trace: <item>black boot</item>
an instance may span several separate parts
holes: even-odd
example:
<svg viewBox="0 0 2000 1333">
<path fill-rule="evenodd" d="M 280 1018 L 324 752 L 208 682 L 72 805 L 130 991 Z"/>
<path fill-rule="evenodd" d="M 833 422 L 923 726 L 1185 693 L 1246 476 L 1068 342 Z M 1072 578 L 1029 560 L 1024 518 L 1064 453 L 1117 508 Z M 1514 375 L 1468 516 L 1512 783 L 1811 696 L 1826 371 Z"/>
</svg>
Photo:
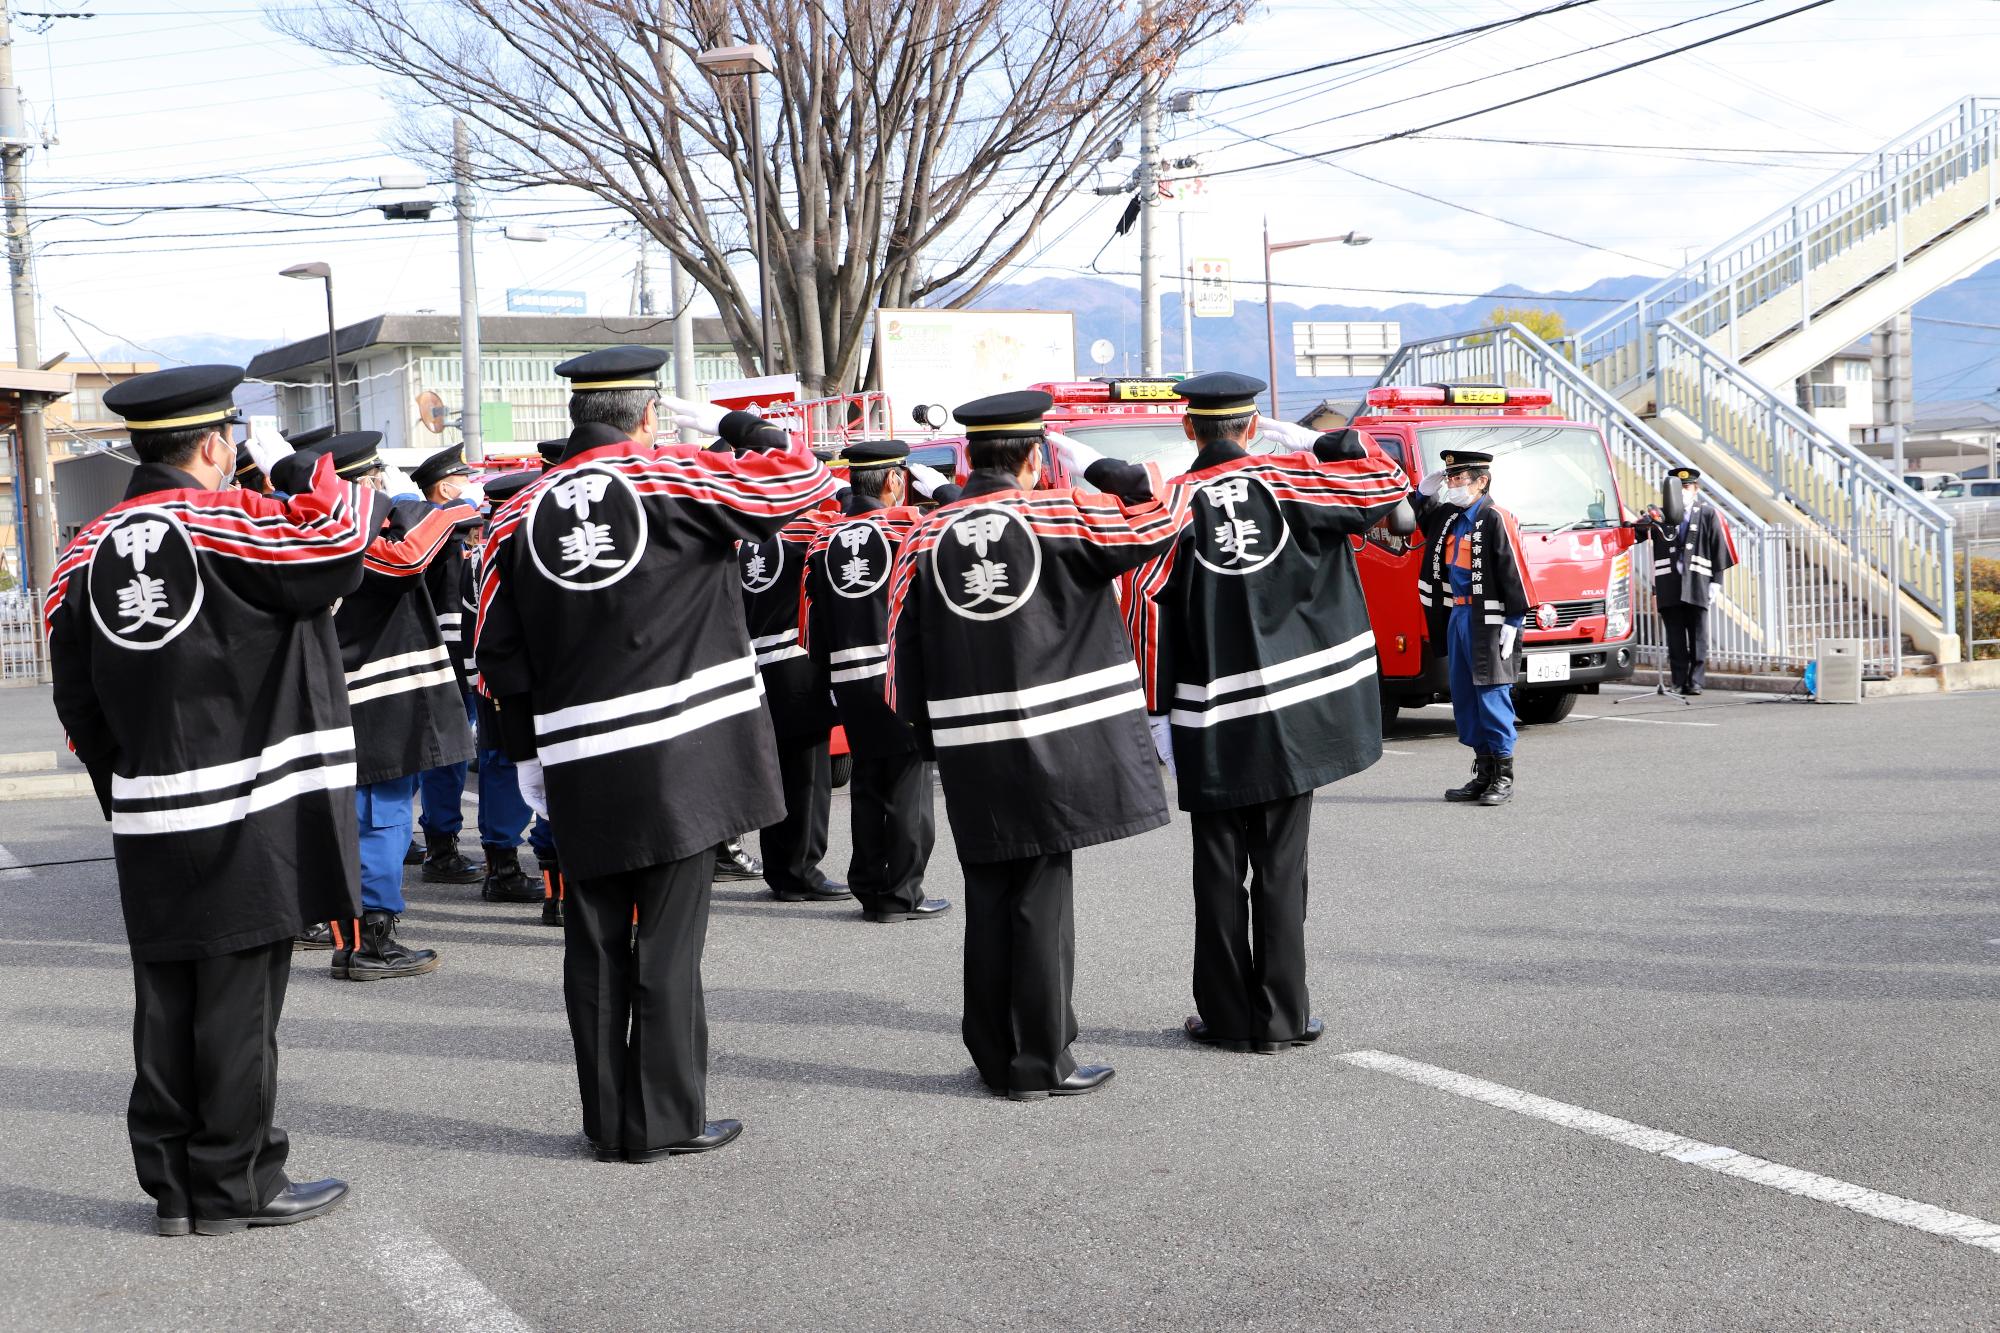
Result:
<svg viewBox="0 0 2000 1333">
<path fill-rule="evenodd" d="M 738 840 L 733 839 L 717 847 L 717 858 L 714 878 L 718 880 L 754 880 L 764 878 L 764 866 L 760 858 L 748 852 Z"/>
<path fill-rule="evenodd" d="M 564 927 L 564 884 L 557 854 L 552 851 L 547 856 L 537 855 L 544 883 L 544 896 L 542 902 L 542 924 L 558 928 Z"/>
<path fill-rule="evenodd" d="M 1491 783 L 1477 800 L 1483 806 L 1497 806 L 1510 801 L 1514 785 L 1514 764 L 1512 756 L 1503 756 L 1493 759 L 1494 769 Z"/>
<path fill-rule="evenodd" d="M 482 843 L 487 865 L 481 894 L 487 901 L 523 903 L 541 901 L 543 891 L 521 870 L 517 848 Z"/>
<path fill-rule="evenodd" d="M 403 862 L 404 866 L 413 866 L 422 865 L 425 859 L 425 853 L 423 845 L 413 839 L 406 852 Z"/>
<path fill-rule="evenodd" d="M 1489 755 L 1479 754 L 1475 756 L 1471 780 L 1462 786 L 1449 789 L 1445 792 L 1445 799 L 1451 802 L 1466 803 L 1480 800 L 1494 780 L 1495 759 Z"/>
<path fill-rule="evenodd" d="M 396 915 L 387 911 L 369 910 L 361 919 L 359 947 L 354 949 L 347 963 L 345 980 L 368 981 L 416 976 L 435 971 L 441 961 L 434 950 L 410 948 L 395 938 Z"/>
<path fill-rule="evenodd" d="M 463 884 L 475 882 L 481 878 L 480 869 L 457 849 L 457 834 L 436 832 L 425 830 L 426 851 L 421 879 L 427 882 Z"/>
<path fill-rule="evenodd" d="M 336 946 L 330 926 L 326 923 L 318 923 L 307 927 L 293 939 L 293 947 L 295 951 L 307 951 L 330 950 Z"/>
</svg>

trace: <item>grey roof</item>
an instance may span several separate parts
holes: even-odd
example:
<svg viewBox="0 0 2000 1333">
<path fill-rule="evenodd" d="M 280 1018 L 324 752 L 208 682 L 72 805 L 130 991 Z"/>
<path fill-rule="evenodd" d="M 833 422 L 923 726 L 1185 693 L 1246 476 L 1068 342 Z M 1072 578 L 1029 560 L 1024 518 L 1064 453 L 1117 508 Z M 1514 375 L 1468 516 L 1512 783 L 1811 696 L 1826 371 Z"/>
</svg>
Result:
<svg viewBox="0 0 2000 1333">
<path fill-rule="evenodd" d="M 589 316 L 511 314 L 482 316 L 480 324 L 481 347 L 597 347 L 630 343 L 664 345 L 671 341 L 671 319 L 666 316 Z M 459 322 L 456 314 L 383 314 L 336 330 L 336 347 L 342 358 L 379 345 L 448 345 L 459 341 Z M 325 362 L 327 342 L 322 334 L 258 353 L 248 364 L 247 375 L 260 379 Z M 722 320 L 713 318 L 695 318 L 694 341 L 698 346 L 726 347 L 730 345 Z"/>
<path fill-rule="evenodd" d="M 1926 432 L 1935 432 L 2000 429 L 2000 406 L 1985 399 L 1920 402 L 1915 405 L 1914 429 Z"/>
</svg>

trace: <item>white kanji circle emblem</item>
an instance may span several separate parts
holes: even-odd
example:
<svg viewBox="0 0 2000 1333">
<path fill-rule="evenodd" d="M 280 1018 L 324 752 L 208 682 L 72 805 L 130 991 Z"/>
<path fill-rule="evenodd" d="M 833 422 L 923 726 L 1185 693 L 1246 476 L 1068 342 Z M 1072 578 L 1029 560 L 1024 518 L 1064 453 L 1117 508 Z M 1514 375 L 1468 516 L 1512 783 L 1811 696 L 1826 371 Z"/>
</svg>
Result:
<svg viewBox="0 0 2000 1333">
<path fill-rule="evenodd" d="M 1207 480 L 1195 489 L 1191 507 L 1190 524 L 1193 555 L 1202 566 L 1215 573 L 1238 576 L 1257 572 L 1276 558 L 1289 542 L 1289 528 L 1276 496 L 1263 479 L 1241 470 Z"/>
<path fill-rule="evenodd" d="M 738 542 L 737 552 L 742 587 L 751 594 L 761 594 L 777 584 L 785 564 L 785 542 L 776 535 L 761 544 Z"/>
<path fill-rule="evenodd" d="M 92 620 L 111 643 L 135 650 L 156 650 L 176 638 L 191 624 L 203 603 L 205 590 L 193 544 L 177 514 L 166 508 L 142 506 L 123 511 L 101 535 L 90 562 L 89 599 Z"/>
<path fill-rule="evenodd" d="M 1032 599 L 1038 584 L 1042 558 L 1041 548 L 1024 517 L 1012 505 L 990 504 L 961 509 L 942 529 L 930 554 L 934 581 L 946 605 L 958 615 L 977 620 L 996 620 L 1012 614 Z"/>
<path fill-rule="evenodd" d="M 835 529 L 830 536 L 826 552 L 826 573 L 835 594 L 852 599 L 866 598 L 880 589 L 887 580 L 893 559 L 887 538 L 878 524 L 865 520 L 858 520 Z"/>
<path fill-rule="evenodd" d="M 627 576 L 642 557 L 649 537 L 646 510 L 631 482 L 621 472 L 599 465 L 589 464 L 558 470 L 538 485 L 529 503 L 525 524 L 531 558 L 542 575 L 561 586 L 583 592 L 609 587 Z"/>
</svg>

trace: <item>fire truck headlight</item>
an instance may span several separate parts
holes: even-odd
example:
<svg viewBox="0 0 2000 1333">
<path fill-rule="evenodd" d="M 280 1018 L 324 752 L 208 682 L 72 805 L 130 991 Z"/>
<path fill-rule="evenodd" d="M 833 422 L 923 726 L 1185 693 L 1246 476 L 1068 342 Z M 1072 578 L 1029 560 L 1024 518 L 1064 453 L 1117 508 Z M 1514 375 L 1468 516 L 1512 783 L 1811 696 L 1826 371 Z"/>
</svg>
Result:
<svg viewBox="0 0 2000 1333">
<path fill-rule="evenodd" d="M 1620 639 L 1626 636 L 1630 629 L 1630 617 L 1628 611 L 1621 609 L 1607 612 L 1606 637 L 1612 640 Z"/>
</svg>

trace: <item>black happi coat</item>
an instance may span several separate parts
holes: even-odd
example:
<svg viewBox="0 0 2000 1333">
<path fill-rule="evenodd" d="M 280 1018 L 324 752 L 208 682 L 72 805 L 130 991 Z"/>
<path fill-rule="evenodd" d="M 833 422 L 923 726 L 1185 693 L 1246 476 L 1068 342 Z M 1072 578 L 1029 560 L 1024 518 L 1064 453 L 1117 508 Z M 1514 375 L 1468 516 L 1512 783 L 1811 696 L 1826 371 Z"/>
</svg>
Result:
<svg viewBox="0 0 2000 1333">
<path fill-rule="evenodd" d="M 743 542 L 736 551 L 747 629 L 762 679 L 774 732 L 780 741 L 804 744 L 824 741 L 834 724 L 826 669 L 808 655 L 804 642 L 804 594 L 806 557 L 823 521 L 838 514 L 816 510 L 791 521 L 765 542 Z"/>
<path fill-rule="evenodd" d="M 1230 809 L 1297 795 L 1367 768 L 1381 756 L 1381 725 L 1375 643 L 1349 539 L 1387 516 L 1409 489 L 1399 468 L 1378 454 L 1351 461 L 1325 461 L 1311 453 L 1249 456 L 1235 444 L 1208 445 L 1187 473 L 1168 482 L 1166 503 L 1184 523 L 1179 538 L 1165 554 L 1135 572 L 1124 605 L 1152 711 L 1170 716 L 1181 809 L 1194 812 Z"/>
<path fill-rule="evenodd" d="M 735 554 L 738 542 L 763 543 L 791 518 L 819 504 L 835 490 L 832 475 L 803 445 L 737 455 L 682 445 L 645 447 L 627 441 L 576 448 L 496 514 L 482 561 L 476 655 L 482 690 L 494 698 L 510 756 L 542 759 L 551 824 L 561 832 L 564 872 L 583 880 L 678 861 L 784 817 L 775 743 L 745 622 Z"/>
<path fill-rule="evenodd" d="M 474 556 L 464 537 L 466 523 L 462 522 L 424 570 L 423 581 L 461 693 L 470 691 L 471 672 L 467 665 L 471 643 L 471 620 L 465 614 L 463 590 L 469 578 Z"/>
<path fill-rule="evenodd" d="M 358 745 L 358 782 L 364 786 L 471 759 L 472 739 L 450 652 L 444 641 L 423 573 L 452 537 L 454 526 L 472 512 L 469 505 L 455 503 L 441 508 L 417 499 L 389 503 L 382 531 L 368 544 L 360 587 L 341 601 L 334 614 Z"/>
<path fill-rule="evenodd" d="M 1512 684 L 1517 676 L 1515 651 L 1506 651 L 1506 621 L 1525 616 L 1533 604 L 1532 584 L 1522 557 L 1519 530 L 1512 516 L 1487 499 L 1480 504 L 1471 539 L 1472 608 L 1475 621 L 1473 679 L 1478 686 Z M 1441 659 L 1446 653 L 1448 625 L 1454 597 L 1445 565 L 1448 536 L 1464 511 L 1416 492 L 1411 493 L 1426 546 L 1418 578 L 1419 599 L 1426 612 L 1426 630 L 1433 652 Z M 1512 650 L 1519 649 L 1518 635 L 1513 636 Z"/>
<path fill-rule="evenodd" d="M 1662 607 L 1684 605 L 1706 609 L 1713 604 L 1712 588 L 1738 561 L 1732 533 L 1719 510 L 1700 496 L 1687 510 L 1684 530 L 1646 516 L 1635 523 L 1638 540 L 1651 540 L 1653 557 L 1653 583 L 1657 604 Z"/>
<path fill-rule="evenodd" d="M 283 940 L 310 923 L 359 913 L 354 736 L 329 606 L 356 586 L 372 525 L 367 491 L 335 478 L 331 461 L 320 462 L 312 491 L 281 501 L 242 490 L 207 491 L 177 469 L 149 463 L 135 468 L 124 499 L 77 536 L 61 557 L 46 605 L 56 709 L 77 752 L 106 796 L 128 939 L 134 958 L 149 961 L 213 957 Z"/>
<path fill-rule="evenodd" d="M 1166 802 L 1145 718 L 1145 696 L 1112 586 L 1119 576 L 1163 552 L 1175 537 L 1176 522 L 1164 505 L 1070 491 L 1023 491 L 1010 475 L 976 470 L 959 500 L 940 507 L 915 526 L 900 551 L 892 578 L 890 636 L 894 704 L 938 762 L 958 856 L 971 864 L 1055 853 L 1130 836 L 1167 822 Z"/>
<path fill-rule="evenodd" d="M 849 496 L 846 517 L 822 524 L 806 559 L 809 655 L 831 686 L 852 753 L 866 757 L 884 757 L 910 753 L 917 749 L 916 735 L 887 702 L 890 576 L 896 554 L 921 514 L 911 507 L 890 508 L 877 498 Z"/>
</svg>

